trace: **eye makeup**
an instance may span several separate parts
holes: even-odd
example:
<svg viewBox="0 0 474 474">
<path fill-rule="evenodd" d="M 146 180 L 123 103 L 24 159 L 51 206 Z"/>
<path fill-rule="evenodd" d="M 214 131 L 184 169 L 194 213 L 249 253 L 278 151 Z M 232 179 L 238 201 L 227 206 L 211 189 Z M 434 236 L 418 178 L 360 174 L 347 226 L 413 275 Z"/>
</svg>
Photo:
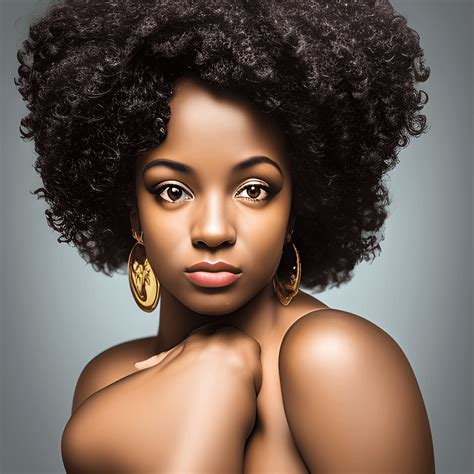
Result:
<svg viewBox="0 0 474 474">
<path fill-rule="evenodd" d="M 179 203 L 192 200 L 192 193 L 186 189 L 183 185 L 173 181 L 165 181 L 155 186 L 152 186 L 149 190 L 159 202 Z M 240 187 L 237 191 L 234 196 L 238 198 L 254 202 L 259 202 L 266 201 L 272 198 L 279 190 L 274 187 L 263 182 L 255 181 L 250 181 Z M 190 199 L 179 199 L 183 196 L 186 196 Z M 246 192 L 247 196 L 243 195 Z M 257 195 L 251 195 L 257 193 Z"/>
</svg>

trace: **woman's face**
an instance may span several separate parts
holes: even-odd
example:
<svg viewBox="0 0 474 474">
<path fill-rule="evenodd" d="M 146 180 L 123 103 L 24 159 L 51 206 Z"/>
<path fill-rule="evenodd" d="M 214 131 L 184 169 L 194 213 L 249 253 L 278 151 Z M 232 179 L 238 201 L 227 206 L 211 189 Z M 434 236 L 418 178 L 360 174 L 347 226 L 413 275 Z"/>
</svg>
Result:
<svg viewBox="0 0 474 474">
<path fill-rule="evenodd" d="M 278 267 L 286 235 L 290 228 L 291 186 L 290 171 L 285 155 L 281 134 L 272 122 L 243 99 L 228 95 L 218 95 L 196 79 L 180 78 L 170 102 L 171 113 L 166 140 L 139 160 L 136 170 L 136 185 L 139 216 L 132 212 L 131 221 L 137 230 L 143 230 L 147 258 L 161 285 L 190 310 L 201 314 L 214 315 L 227 314 L 236 310 L 246 303 L 270 283 Z M 205 283 L 193 281 L 185 268 L 202 261 L 213 263 L 222 261 L 237 267 L 240 273 L 236 280 L 226 286 L 210 287 Z"/>
</svg>

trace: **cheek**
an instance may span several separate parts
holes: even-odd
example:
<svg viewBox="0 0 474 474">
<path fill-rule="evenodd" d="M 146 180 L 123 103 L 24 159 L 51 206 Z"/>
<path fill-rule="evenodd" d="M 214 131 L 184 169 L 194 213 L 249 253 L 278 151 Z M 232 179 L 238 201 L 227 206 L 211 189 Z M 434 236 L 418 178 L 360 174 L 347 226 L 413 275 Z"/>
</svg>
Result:
<svg viewBox="0 0 474 474">
<path fill-rule="evenodd" d="M 246 250 L 246 263 L 252 266 L 252 271 L 262 275 L 273 275 L 277 268 L 280 260 L 285 237 L 287 221 L 282 218 L 282 214 L 272 216 L 255 216 L 255 218 L 246 220 L 245 224 L 239 233 L 239 237 Z"/>
<path fill-rule="evenodd" d="M 140 204 L 140 215 L 141 225 L 143 229 L 148 261 L 158 278 L 164 281 L 170 281 L 177 272 L 181 272 L 187 264 L 194 263 L 184 261 L 183 256 L 189 255 L 189 236 L 188 229 L 183 223 L 183 218 L 180 213 L 168 211 L 159 208 L 159 205 L 152 196 L 143 198 Z"/>
</svg>

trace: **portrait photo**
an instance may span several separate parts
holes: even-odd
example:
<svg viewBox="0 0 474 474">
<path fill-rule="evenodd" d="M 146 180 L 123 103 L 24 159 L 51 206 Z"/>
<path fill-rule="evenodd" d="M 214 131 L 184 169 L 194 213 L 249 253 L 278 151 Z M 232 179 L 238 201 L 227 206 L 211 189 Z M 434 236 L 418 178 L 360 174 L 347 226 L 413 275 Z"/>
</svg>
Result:
<svg viewBox="0 0 474 474">
<path fill-rule="evenodd" d="M 148 472 L 351 473 L 474 474 L 473 233 L 473 49 L 474 1 L 465 0 L 1 0 L 1 312 L 0 469 L 1 473 Z"/>
</svg>

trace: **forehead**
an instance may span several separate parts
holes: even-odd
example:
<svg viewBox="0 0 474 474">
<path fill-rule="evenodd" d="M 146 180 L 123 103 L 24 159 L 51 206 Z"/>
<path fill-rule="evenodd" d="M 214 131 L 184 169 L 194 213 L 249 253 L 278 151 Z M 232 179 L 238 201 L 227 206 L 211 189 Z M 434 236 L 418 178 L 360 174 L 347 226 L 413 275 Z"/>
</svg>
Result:
<svg viewBox="0 0 474 474">
<path fill-rule="evenodd" d="M 197 169 L 201 168 L 204 172 L 207 166 L 231 169 L 236 163 L 251 156 L 262 155 L 268 156 L 279 164 L 282 170 L 287 170 L 283 134 L 274 121 L 260 111 L 249 101 L 245 98 L 229 92 L 218 92 L 196 78 L 187 76 L 178 80 L 175 85 L 175 91 L 169 102 L 171 111 L 166 139 L 143 158 L 142 167 L 156 158 L 179 160 L 193 167 L 198 163 Z"/>
</svg>

